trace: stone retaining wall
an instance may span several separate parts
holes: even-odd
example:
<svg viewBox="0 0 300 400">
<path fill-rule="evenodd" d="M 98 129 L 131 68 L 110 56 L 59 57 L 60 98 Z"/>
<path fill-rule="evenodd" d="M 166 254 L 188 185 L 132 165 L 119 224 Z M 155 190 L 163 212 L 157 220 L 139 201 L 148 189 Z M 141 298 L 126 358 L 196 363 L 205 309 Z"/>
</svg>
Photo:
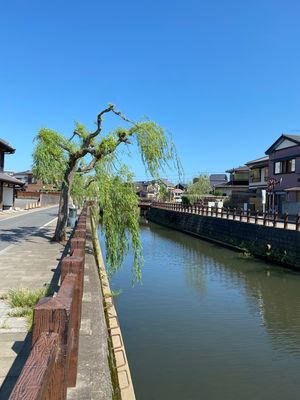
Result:
<svg viewBox="0 0 300 400">
<path fill-rule="evenodd" d="M 250 252 L 252 254 L 286 266 L 300 270 L 300 232 L 242 222 L 223 219 L 215 217 L 195 215 L 191 214 L 161 209 L 155 208 L 151 208 L 146 215 L 149 220 L 167 227 L 197 236 L 217 243 L 244 251 Z"/>
</svg>

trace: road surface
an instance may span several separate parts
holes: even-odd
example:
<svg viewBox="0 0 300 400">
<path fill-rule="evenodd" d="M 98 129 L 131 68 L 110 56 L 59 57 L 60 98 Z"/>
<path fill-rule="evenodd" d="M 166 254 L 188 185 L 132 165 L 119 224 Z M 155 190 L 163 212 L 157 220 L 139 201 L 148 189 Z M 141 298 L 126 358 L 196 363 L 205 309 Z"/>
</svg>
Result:
<svg viewBox="0 0 300 400">
<path fill-rule="evenodd" d="M 57 205 L 48 208 L 25 212 L 21 214 L 10 216 L 9 213 L 7 219 L 6 217 L 0 220 L 0 254 L 6 249 L 12 245 L 20 242 L 27 239 L 29 235 L 30 236 L 37 233 L 38 230 L 46 226 L 56 219 L 58 210 L 58 206 Z"/>
</svg>

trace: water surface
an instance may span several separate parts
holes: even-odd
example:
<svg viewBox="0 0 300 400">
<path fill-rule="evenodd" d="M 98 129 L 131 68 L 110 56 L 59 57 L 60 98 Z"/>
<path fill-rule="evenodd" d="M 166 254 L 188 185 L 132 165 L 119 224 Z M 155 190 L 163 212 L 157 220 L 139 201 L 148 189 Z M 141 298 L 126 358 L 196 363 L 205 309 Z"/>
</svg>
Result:
<svg viewBox="0 0 300 400">
<path fill-rule="evenodd" d="M 116 274 L 112 281 L 112 289 L 123 289 L 122 294 L 115 300 L 135 388 L 137 400 L 215 400 L 219 399 L 238 400 L 297 400 L 300 394 L 300 274 L 251 258 L 245 258 L 238 253 L 184 234 L 153 224 L 141 227 L 145 265 L 143 269 L 143 284 L 131 287 L 131 257 L 127 258 L 124 269 Z"/>
</svg>

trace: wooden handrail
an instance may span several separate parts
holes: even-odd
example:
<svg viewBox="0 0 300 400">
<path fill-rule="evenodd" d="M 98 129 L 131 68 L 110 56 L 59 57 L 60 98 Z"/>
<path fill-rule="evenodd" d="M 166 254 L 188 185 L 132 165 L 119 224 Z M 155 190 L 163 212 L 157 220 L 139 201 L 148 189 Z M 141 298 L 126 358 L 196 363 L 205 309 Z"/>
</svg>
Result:
<svg viewBox="0 0 300 400">
<path fill-rule="evenodd" d="M 151 207 L 155 208 L 159 208 L 167 210 L 176 211 L 204 216 L 218 217 L 224 219 L 230 219 L 236 221 L 254 224 L 261 224 L 268 227 L 279 227 L 283 229 L 292 229 L 289 225 L 289 218 L 288 213 L 285 213 L 283 220 L 278 221 L 278 213 L 276 212 L 273 213 L 263 212 L 260 216 L 258 211 L 251 214 L 251 210 L 249 208 L 246 213 L 242 208 L 238 210 L 235 208 L 230 211 L 229 207 L 225 208 L 221 208 L 221 211 L 216 207 L 210 207 L 201 205 L 200 207 L 197 205 L 189 205 L 189 206 L 181 204 L 177 206 L 172 203 L 158 203 L 153 202 Z M 292 223 L 295 230 L 300 231 L 300 212 L 296 217 L 296 221 Z M 279 222 L 282 223 L 282 227 L 278 226 Z"/>
<path fill-rule="evenodd" d="M 62 259 L 61 278 L 61 285 L 56 297 L 47 297 L 40 300 L 34 309 L 32 341 L 32 348 L 28 359 L 8 400 L 66 400 L 67 387 L 74 387 L 76 383 L 78 358 L 78 348 L 82 306 L 86 235 L 87 207 L 84 207 L 80 216 L 72 238 L 70 242 L 71 256 Z"/>
<path fill-rule="evenodd" d="M 50 384 L 53 379 L 53 374 L 57 360 L 59 337 L 57 333 L 50 332 L 52 333 L 43 332 L 41 334 L 33 347 L 13 390 L 8 400 L 22 400 L 20 399 L 36 400 L 51 399 L 51 394 L 49 391 Z"/>
</svg>

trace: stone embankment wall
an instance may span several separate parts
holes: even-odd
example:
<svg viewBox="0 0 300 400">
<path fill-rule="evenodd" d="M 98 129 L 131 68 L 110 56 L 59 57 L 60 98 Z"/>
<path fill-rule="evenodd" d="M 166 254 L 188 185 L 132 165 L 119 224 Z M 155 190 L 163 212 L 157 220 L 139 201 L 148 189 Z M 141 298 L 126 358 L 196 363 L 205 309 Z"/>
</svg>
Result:
<svg viewBox="0 0 300 400">
<path fill-rule="evenodd" d="M 263 258 L 295 269 L 300 270 L 300 232 L 296 231 L 259 225 L 214 217 L 191 214 L 155 208 L 150 208 L 146 216 L 149 220 L 167 227 L 187 233 L 230 247 L 249 252 L 255 256 Z"/>
</svg>

